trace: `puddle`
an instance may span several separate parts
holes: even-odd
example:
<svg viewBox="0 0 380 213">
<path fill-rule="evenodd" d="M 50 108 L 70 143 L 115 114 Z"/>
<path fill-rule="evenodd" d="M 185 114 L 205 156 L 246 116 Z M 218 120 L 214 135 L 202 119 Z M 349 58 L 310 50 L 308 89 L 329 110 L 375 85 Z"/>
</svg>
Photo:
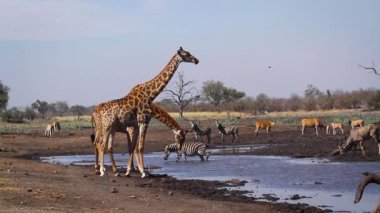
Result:
<svg viewBox="0 0 380 213">
<path fill-rule="evenodd" d="M 287 157 L 243 155 L 246 150 L 254 149 L 259 147 L 242 146 L 238 149 L 226 146 L 210 150 L 212 154 L 209 161 L 201 162 L 198 157 L 190 157 L 186 163 L 182 158 L 180 162 L 176 162 L 176 155 L 172 154 L 167 161 L 163 160 L 163 152 L 147 153 L 144 156 L 144 160 L 147 167 L 152 168 L 152 172 L 158 174 L 164 173 L 179 179 L 188 179 L 217 180 L 224 181 L 232 179 L 247 180 L 246 186 L 236 187 L 233 189 L 248 190 L 252 192 L 246 195 L 258 198 L 263 197 L 263 194 L 273 194 L 271 195 L 280 199 L 276 202 L 300 203 L 305 203 L 325 209 L 331 209 L 335 211 L 366 212 L 373 210 L 380 201 L 380 187 L 376 184 L 371 184 L 367 186 L 363 194 L 362 200 L 357 204 L 353 203 L 357 185 L 362 178 L 361 172 L 368 171 L 374 173 L 380 173 L 380 162 L 330 162 L 326 159 L 318 159 L 312 158 L 296 159 Z M 41 157 L 42 162 L 62 164 L 85 165 L 93 165 L 94 155 L 76 155 L 74 156 L 63 156 Z M 118 166 L 126 166 L 128 157 L 127 155 L 115 154 L 115 158 Z M 301 199 L 293 200 L 289 199 L 296 194 L 307 197 Z M 106 163 L 109 164 L 108 154 L 106 158 Z"/>
</svg>

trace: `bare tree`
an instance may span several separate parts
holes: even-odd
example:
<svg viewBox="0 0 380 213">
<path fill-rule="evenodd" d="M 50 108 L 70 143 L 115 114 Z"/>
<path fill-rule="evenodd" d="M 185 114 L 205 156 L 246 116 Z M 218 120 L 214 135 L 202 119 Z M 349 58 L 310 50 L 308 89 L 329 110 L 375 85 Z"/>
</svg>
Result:
<svg viewBox="0 0 380 213">
<path fill-rule="evenodd" d="M 367 70 L 371 70 L 375 75 L 380 75 L 380 73 L 378 73 L 376 69 L 373 60 L 372 62 L 372 67 L 366 67 L 359 64 L 358 66 L 362 68 Z"/>
<path fill-rule="evenodd" d="M 184 74 L 183 72 L 178 72 L 178 78 L 175 82 L 174 80 L 174 85 L 175 85 L 173 89 L 168 89 L 164 91 L 168 93 L 169 93 L 169 97 L 173 100 L 178 107 L 179 109 L 179 114 L 182 119 L 183 117 L 183 113 L 188 104 L 199 99 L 200 95 L 196 92 L 196 88 L 191 85 L 195 82 L 193 81 L 185 81 Z"/>
</svg>

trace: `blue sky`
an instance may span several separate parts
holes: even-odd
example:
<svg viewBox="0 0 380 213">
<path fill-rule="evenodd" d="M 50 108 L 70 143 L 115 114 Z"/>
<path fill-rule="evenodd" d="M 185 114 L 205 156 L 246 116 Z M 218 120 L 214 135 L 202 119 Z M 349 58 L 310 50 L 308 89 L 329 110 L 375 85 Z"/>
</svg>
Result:
<svg viewBox="0 0 380 213">
<path fill-rule="evenodd" d="M 348 91 L 371 88 L 379 89 L 380 78 L 358 67 L 358 63 L 367 66 L 380 64 L 380 1 L 372 0 L 337 0 L 229 1 L 196 1 L 144 0 L 140 1 L 100 0 L 0 0 L 0 80 L 11 88 L 9 106 L 26 106 L 38 99 L 50 102 L 67 101 L 70 105 L 79 104 L 87 106 L 125 96 L 134 85 L 149 80 L 159 73 L 180 46 L 189 51 L 200 60 L 200 64 L 181 64 L 178 70 L 185 72 L 185 79 L 195 81 L 195 86 L 200 90 L 203 83 L 208 80 L 222 81 L 227 87 L 232 87 L 245 92 L 248 96 L 255 97 L 262 92 L 271 97 L 288 97 L 292 94 L 302 95 L 308 84 L 312 84 L 322 91 L 331 90 L 341 90 Z"/>
</svg>

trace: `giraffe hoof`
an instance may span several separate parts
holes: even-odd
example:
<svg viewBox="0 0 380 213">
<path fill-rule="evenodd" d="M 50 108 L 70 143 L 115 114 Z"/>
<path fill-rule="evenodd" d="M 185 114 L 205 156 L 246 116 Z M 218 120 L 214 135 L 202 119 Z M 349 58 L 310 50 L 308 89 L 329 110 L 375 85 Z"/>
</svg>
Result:
<svg viewBox="0 0 380 213">
<path fill-rule="evenodd" d="M 114 175 L 115 177 L 119 177 L 120 175 L 117 171 Z"/>
<path fill-rule="evenodd" d="M 127 171 L 125 174 L 126 177 L 130 177 L 131 175 L 130 176 L 130 171 Z"/>
</svg>

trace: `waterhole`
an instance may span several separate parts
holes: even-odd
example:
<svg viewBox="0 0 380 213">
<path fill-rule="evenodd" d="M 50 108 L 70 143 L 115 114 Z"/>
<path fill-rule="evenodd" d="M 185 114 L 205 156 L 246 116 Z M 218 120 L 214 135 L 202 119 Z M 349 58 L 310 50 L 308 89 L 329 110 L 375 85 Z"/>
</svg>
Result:
<svg viewBox="0 0 380 213">
<path fill-rule="evenodd" d="M 237 179 L 248 182 L 243 186 L 232 188 L 234 189 L 251 191 L 247 195 L 261 199 L 265 193 L 280 199 L 275 202 L 304 203 L 324 209 L 330 209 L 334 211 L 365 212 L 373 210 L 380 201 L 380 186 L 375 184 L 369 184 L 364 191 L 362 199 L 357 205 L 353 203 L 357 185 L 363 177 L 362 173 L 366 171 L 374 173 L 380 173 L 380 162 L 332 162 L 327 159 L 313 158 L 296 159 L 288 157 L 266 156 L 258 156 L 243 154 L 251 149 L 257 149 L 262 147 L 248 146 L 225 146 L 209 150 L 211 154 L 209 161 L 201 162 L 198 157 L 188 157 L 187 161 L 181 160 L 176 163 L 176 155 L 172 153 L 167 161 L 163 160 L 163 152 L 146 153 L 144 157 L 145 165 L 155 174 L 167 174 L 178 179 L 194 179 L 227 181 L 225 180 Z M 93 165 L 94 155 L 73 155 L 71 156 L 62 156 L 40 157 L 43 162 L 69 165 Z M 128 155 L 114 154 L 118 166 L 125 167 L 128 159 Z M 106 163 L 111 164 L 106 156 Z"/>
</svg>

